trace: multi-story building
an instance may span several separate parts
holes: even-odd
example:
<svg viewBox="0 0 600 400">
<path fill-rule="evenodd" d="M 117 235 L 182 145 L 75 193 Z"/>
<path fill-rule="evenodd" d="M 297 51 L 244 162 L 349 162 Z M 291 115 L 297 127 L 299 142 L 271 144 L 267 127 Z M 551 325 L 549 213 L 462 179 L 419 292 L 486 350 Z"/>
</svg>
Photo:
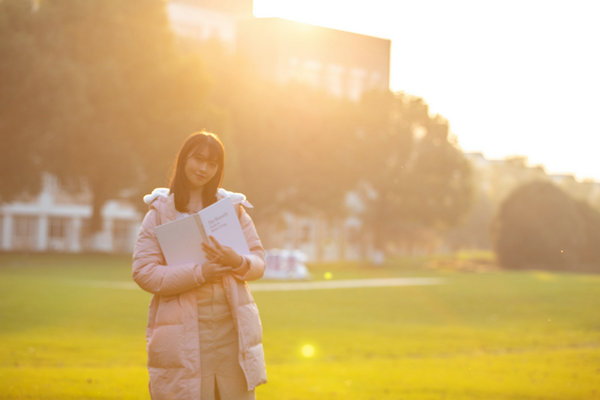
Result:
<svg viewBox="0 0 600 400">
<path fill-rule="evenodd" d="M 173 31 L 181 41 L 192 46 L 196 42 L 200 42 L 212 39 L 218 39 L 227 48 L 231 51 L 235 51 L 237 32 L 237 24 L 239 20 L 253 18 L 253 5 L 252 0 L 170 0 L 167 5 L 167 11 Z"/>
<path fill-rule="evenodd" d="M 384 39 L 276 18 L 256 18 L 238 21 L 237 50 L 254 68 L 257 73 L 264 77 L 269 78 L 281 83 L 297 82 L 320 88 L 335 96 L 358 100 L 364 92 L 375 89 L 389 90 L 390 40 Z"/>
<path fill-rule="evenodd" d="M 391 40 L 276 18 L 253 18 L 251 0 L 230 1 L 204 0 L 171 0 L 168 5 L 168 13 L 174 31 L 187 46 L 193 48 L 193 43 L 207 40 L 212 38 L 217 39 L 232 53 L 236 52 L 247 61 L 259 76 L 281 83 L 297 82 L 322 89 L 334 96 L 358 100 L 364 92 L 374 89 L 388 90 Z"/>
</svg>

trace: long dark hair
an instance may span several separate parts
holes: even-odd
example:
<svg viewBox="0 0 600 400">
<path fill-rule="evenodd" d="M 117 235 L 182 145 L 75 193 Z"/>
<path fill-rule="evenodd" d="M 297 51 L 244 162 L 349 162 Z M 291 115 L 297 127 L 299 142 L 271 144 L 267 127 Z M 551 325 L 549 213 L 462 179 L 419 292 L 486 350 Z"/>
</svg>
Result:
<svg viewBox="0 0 600 400">
<path fill-rule="evenodd" d="M 186 160 L 197 152 L 204 149 L 208 149 L 209 156 L 215 160 L 218 166 L 215 175 L 203 188 L 202 198 L 203 208 L 216 202 L 216 196 L 217 190 L 221 184 L 224 172 L 224 160 L 225 156 L 224 147 L 220 139 L 213 133 L 205 131 L 199 131 L 191 134 L 184 142 L 178 153 L 175 163 L 173 174 L 170 181 L 170 193 L 174 193 L 175 207 L 179 212 L 185 212 L 190 196 L 190 189 L 184 172 Z"/>
</svg>

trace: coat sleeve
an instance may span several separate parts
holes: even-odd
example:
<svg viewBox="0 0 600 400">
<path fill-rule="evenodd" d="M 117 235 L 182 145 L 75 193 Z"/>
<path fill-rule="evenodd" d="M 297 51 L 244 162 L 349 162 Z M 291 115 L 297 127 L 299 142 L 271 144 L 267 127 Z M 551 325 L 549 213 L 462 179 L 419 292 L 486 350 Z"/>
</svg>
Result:
<svg viewBox="0 0 600 400">
<path fill-rule="evenodd" d="M 143 289 L 154 294 L 169 296 L 178 294 L 192 289 L 204 283 L 202 277 L 200 265 L 189 263 L 178 265 L 166 265 L 157 239 L 155 235 L 154 230 L 158 216 L 156 209 L 151 209 L 146 215 L 140 228 L 134 248 L 132 267 L 132 275 L 135 282 Z"/>
<path fill-rule="evenodd" d="M 234 273 L 234 277 L 240 280 L 255 280 L 259 279 L 263 276 L 265 269 L 265 252 L 260 239 L 256 231 L 255 226 L 251 218 L 242 206 L 240 206 L 239 217 L 240 223 L 251 254 L 243 256 L 244 260 L 241 267 Z"/>
</svg>

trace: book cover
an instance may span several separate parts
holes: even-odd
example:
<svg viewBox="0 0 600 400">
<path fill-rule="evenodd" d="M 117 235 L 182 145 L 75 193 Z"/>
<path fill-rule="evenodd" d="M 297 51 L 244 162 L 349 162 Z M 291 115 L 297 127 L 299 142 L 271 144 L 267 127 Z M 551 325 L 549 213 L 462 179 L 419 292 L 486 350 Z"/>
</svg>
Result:
<svg viewBox="0 0 600 400">
<path fill-rule="evenodd" d="M 168 265 L 174 265 L 193 262 L 198 264 L 202 264 L 207 261 L 202 246 L 202 242 L 207 241 L 209 236 L 213 236 L 219 243 L 233 248 L 238 254 L 243 255 L 250 253 L 234 207 L 230 198 L 224 198 L 197 213 L 156 227 L 155 231 L 162 251 Z"/>
<path fill-rule="evenodd" d="M 198 214 L 202 223 L 204 232 L 207 238 L 212 235 L 220 244 L 228 246 L 234 249 L 238 254 L 243 255 L 250 253 L 248 246 L 239 221 L 236 211 L 230 198 L 224 198 L 200 211 Z"/>
</svg>

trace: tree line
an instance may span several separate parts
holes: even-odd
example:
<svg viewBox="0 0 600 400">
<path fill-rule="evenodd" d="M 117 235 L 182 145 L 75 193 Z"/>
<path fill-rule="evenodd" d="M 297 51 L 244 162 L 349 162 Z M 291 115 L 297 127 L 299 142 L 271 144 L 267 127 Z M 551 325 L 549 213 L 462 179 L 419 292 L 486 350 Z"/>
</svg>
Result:
<svg viewBox="0 0 600 400">
<path fill-rule="evenodd" d="M 259 77 L 239 56 L 226 52 L 217 41 L 206 42 L 193 51 L 182 49 L 171 31 L 162 0 L 105 0 L 101 1 L 51 0 L 35 3 L 18 0 L 0 1 L 0 133 L 4 150 L 0 162 L 1 180 L 0 201 L 9 201 L 20 194 L 40 191 L 40 173 L 49 171 L 71 190 L 88 189 L 93 198 L 92 229 L 100 229 L 100 208 L 110 198 L 129 196 L 139 205 L 139 196 L 157 186 L 165 186 L 175 153 L 185 136 L 202 128 L 221 135 L 227 150 L 225 186 L 245 193 L 257 207 L 257 220 L 267 220 L 287 211 L 335 220 L 346 217 L 345 198 L 349 191 L 359 194 L 365 206 L 359 213 L 364 229 L 381 249 L 421 228 L 443 230 L 459 222 L 470 207 L 472 195 L 471 167 L 449 133 L 447 120 L 431 114 L 423 98 L 381 90 L 366 93 L 358 103 L 334 96 L 299 83 L 279 84 Z"/>
</svg>

